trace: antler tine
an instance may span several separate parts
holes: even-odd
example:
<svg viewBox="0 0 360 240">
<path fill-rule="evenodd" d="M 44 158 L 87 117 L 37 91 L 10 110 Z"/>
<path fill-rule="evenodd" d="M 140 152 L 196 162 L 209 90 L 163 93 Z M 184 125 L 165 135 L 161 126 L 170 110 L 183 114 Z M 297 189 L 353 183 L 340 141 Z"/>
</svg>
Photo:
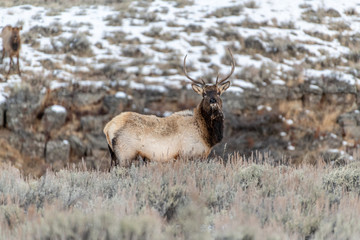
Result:
<svg viewBox="0 0 360 240">
<path fill-rule="evenodd" d="M 204 79 L 203 81 L 201 78 L 202 82 L 196 80 L 190 77 L 187 72 L 186 67 L 186 62 L 187 54 L 184 59 L 183 68 L 185 75 L 188 79 L 197 84 L 201 85 L 205 85 Z"/>
<path fill-rule="evenodd" d="M 231 57 L 232 63 L 231 61 L 232 67 L 231 72 L 224 78 L 219 81 L 218 82 L 218 78 L 216 81 L 216 85 L 222 84 L 224 82 L 232 75 L 235 69 L 235 61 L 234 59 L 231 51 L 229 47 L 228 49 Z"/>
</svg>

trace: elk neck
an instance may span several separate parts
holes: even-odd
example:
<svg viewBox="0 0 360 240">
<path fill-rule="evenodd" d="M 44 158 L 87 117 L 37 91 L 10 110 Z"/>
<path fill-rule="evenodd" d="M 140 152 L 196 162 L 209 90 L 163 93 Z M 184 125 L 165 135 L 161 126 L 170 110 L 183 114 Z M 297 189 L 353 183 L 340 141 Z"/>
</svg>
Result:
<svg viewBox="0 0 360 240">
<path fill-rule="evenodd" d="M 210 148 L 212 147 L 221 141 L 223 137 L 224 121 L 224 117 L 223 113 L 221 109 L 216 110 L 206 111 L 201 102 L 196 108 L 194 111 L 195 115 L 196 118 L 204 138 L 205 142 L 207 143 Z"/>
<path fill-rule="evenodd" d="M 11 38 L 11 47 L 13 51 L 17 51 L 19 49 L 20 43 L 20 38 L 13 35 Z"/>
</svg>

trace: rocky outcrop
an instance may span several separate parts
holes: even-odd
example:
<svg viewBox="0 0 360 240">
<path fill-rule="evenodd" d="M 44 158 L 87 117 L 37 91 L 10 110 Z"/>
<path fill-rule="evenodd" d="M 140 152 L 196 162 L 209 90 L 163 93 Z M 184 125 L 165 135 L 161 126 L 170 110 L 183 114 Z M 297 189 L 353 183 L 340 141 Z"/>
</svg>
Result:
<svg viewBox="0 0 360 240">
<path fill-rule="evenodd" d="M 36 162 L 38 174 L 42 174 L 48 166 L 58 169 L 70 163 L 75 163 L 83 159 L 88 168 L 107 169 L 110 162 L 107 150 L 107 142 L 102 131 L 104 126 L 111 118 L 124 111 L 134 111 L 142 113 L 159 115 L 195 107 L 201 98 L 185 85 L 180 89 L 176 88 L 150 86 L 135 88 L 122 84 L 98 82 L 76 82 L 59 84 L 48 88 L 36 87 L 17 88 L 4 103 L 0 104 L 0 132 L 0 140 L 4 149 L 10 153 L 4 156 L 20 168 L 35 168 L 30 162 Z M 225 115 L 225 129 L 223 141 L 215 147 L 212 155 L 225 157 L 235 152 L 249 156 L 255 152 L 270 154 L 275 161 L 291 160 L 298 162 L 308 159 L 314 160 L 316 156 L 325 156 L 329 159 L 333 159 L 332 154 L 322 151 L 329 148 L 331 153 L 337 149 L 350 153 L 356 149 L 356 144 L 360 139 L 360 115 L 357 109 L 358 94 L 357 89 L 343 82 L 337 84 L 335 79 L 319 81 L 316 86 L 309 81 L 292 86 L 274 84 L 260 85 L 253 88 L 244 88 L 240 91 L 228 91 L 222 96 Z"/>
</svg>

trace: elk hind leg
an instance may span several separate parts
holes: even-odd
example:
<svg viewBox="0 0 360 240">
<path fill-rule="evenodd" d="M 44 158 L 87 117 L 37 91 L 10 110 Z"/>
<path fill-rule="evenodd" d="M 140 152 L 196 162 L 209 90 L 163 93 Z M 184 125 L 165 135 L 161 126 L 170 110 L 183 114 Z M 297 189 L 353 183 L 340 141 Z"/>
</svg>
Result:
<svg viewBox="0 0 360 240">
<path fill-rule="evenodd" d="M 3 48 L 2 52 L 1 65 L 3 62 L 3 60 L 5 56 L 5 48 Z"/>
<path fill-rule="evenodd" d="M 131 144 L 126 143 L 128 144 L 121 143 L 121 138 L 117 137 L 115 137 L 112 141 L 113 150 L 115 157 L 117 161 L 115 166 L 126 167 L 130 167 L 132 162 L 136 157 L 137 155 L 137 151 L 131 147 Z"/>
<path fill-rule="evenodd" d="M 149 161 L 149 159 L 144 156 L 140 155 L 142 154 L 137 154 L 136 158 L 135 156 L 135 161 L 132 162 L 135 163 L 135 166 L 146 166 Z"/>
</svg>

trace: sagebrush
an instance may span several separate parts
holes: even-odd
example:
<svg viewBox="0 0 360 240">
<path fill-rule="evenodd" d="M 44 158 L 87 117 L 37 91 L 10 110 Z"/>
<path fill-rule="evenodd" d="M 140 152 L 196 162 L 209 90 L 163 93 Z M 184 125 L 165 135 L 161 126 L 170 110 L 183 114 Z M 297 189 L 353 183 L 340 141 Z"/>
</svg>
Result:
<svg viewBox="0 0 360 240">
<path fill-rule="evenodd" d="M 222 160 L 200 161 L 181 161 L 164 164 L 151 163 L 144 166 L 114 169 L 110 172 L 88 171 L 75 168 L 55 172 L 49 171 L 40 178 L 25 177 L 15 168 L 8 165 L 2 166 L 0 172 L 0 239 L 120 239 L 185 239 L 325 239 L 357 239 L 360 235 L 359 213 L 360 171 L 358 160 L 341 167 L 332 167 L 320 163 L 316 166 L 305 165 L 297 167 L 271 164 L 267 161 L 259 165 L 252 160 L 245 160 L 240 157 L 234 157 L 225 164 Z"/>
</svg>

